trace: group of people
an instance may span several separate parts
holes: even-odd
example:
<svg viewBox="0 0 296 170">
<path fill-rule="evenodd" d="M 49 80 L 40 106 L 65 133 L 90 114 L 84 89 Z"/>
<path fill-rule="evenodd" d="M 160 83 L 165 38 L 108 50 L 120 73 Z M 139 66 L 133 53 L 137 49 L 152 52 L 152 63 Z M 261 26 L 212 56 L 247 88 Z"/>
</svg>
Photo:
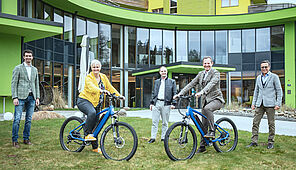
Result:
<svg viewBox="0 0 296 170">
<path fill-rule="evenodd" d="M 176 100 L 182 95 L 184 95 L 194 87 L 198 92 L 194 95 L 198 98 L 201 97 L 202 112 L 208 119 L 202 118 L 202 122 L 207 131 L 204 138 L 214 138 L 214 117 L 213 112 L 223 107 L 225 102 L 220 87 L 220 73 L 212 67 L 214 63 L 211 57 L 204 57 L 202 61 L 204 69 L 187 85 L 177 94 L 176 82 L 167 76 L 168 72 L 166 66 L 161 66 L 159 72 L 160 78 L 155 81 L 150 104 L 150 109 L 152 112 L 152 120 L 151 137 L 148 143 L 154 143 L 157 137 L 158 125 L 161 116 L 162 122 L 161 142 L 165 139 L 165 134 L 168 128 L 170 110 L 175 108 Z M 13 102 L 15 106 L 14 119 L 12 129 L 12 145 L 19 149 L 18 136 L 19 126 L 23 109 L 26 108 L 26 113 L 25 124 L 23 134 L 23 143 L 27 145 L 32 145 L 30 138 L 29 140 L 32 116 L 34 111 L 35 105 L 39 106 L 39 97 L 40 99 L 38 69 L 32 65 L 33 53 L 31 50 L 24 50 L 23 55 L 23 63 L 15 67 L 12 78 L 11 86 Z M 255 110 L 255 114 L 253 122 L 252 133 L 252 141 L 247 147 L 257 146 L 259 125 L 265 112 L 268 118 L 269 130 L 268 144 L 267 148 L 272 150 L 273 146 L 275 133 L 275 120 L 274 122 L 275 110 L 280 108 L 282 101 L 282 93 L 281 84 L 279 78 L 276 74 L 270 72 L 270 62 L 266 60 L 261 62 L 261 73 L 257 78 L 251 107 Z M 101 63 L 97 60 L 92 60 L 91 65 L 91 71 L 87 76 L 85 80 L 85 85 L 77 100 L 77 106 L 87 117 L 85 125 L 85 140 L 92 142 L 93 151 L 99 153 L 101 152 L 98 146 L 98 140 L 93 135 L 93 130 L 99 118 L 96 114 L 102 107 L 102 103 L 104 103 L 104 94 L 114 93 L 124 99 L 124 98 L 112 85 L 105 74 L 101 73 Z M 200 146 L 197 151 L 199 153 L 206 151 L 206 142 L 201 138 Z"/>
</svg>

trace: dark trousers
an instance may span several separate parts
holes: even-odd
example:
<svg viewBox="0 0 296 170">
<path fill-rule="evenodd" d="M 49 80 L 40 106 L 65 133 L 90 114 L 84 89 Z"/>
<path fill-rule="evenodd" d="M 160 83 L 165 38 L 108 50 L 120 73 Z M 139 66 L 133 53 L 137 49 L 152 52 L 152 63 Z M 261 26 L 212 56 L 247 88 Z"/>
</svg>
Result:
<svg viewBox="0 0 296 170">
<path fill-rule="evenodd" d="M 92 132 L 96 125 L 100 117 L 99 115 L 97 116 L 96 114 L 98 109 L 95 108 L 92 103 L 87 100 L 82 98 L 78 98 L 77 101 L 77 105 L 80 111 L 87 115 L 87 117 L 85 125 L 85 135 L 91 134 L 94 132 Z M 93 149 L 97 149 L 98 147 L 98 140 L 97 140 L 93 142 L 92 141 L 92 145 Z"/>
</svg>

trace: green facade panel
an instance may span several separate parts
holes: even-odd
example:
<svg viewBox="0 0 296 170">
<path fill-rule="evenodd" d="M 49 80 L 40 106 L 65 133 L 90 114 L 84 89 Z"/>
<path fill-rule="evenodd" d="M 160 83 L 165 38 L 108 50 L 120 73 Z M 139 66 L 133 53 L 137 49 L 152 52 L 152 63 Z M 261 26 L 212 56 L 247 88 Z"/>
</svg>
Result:
<svg viewBox="0 0 296 170">
<path fill-rule="evenodd" d="M 17 8 L 18 10 L 17 5 L 17 0 L 1 0 L 2 2 L 2 6 L 1 4 L 2 8 L 2 13 L 10 14 L 13 15 L 17 15 Z"/>
</svg>

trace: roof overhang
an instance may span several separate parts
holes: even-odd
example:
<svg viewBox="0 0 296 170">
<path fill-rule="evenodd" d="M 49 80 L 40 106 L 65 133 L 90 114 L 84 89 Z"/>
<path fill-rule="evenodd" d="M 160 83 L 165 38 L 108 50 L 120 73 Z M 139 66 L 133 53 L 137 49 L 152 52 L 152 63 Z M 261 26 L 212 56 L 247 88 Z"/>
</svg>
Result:
<svg viewBox="0 0 296 170">
<path fill-rule="evenodd" d="M 168 72 L 174 73 L 191 74 L 197 74 L 201 71 L 205 69 L 204 68 L 201 64 L 189 62 L 178 62 L 176 63 L 171 64 L 163 65 L 167 68 Z M 149 74 L 158 73 L 159 71 L 159 66 L 155 66 L 157 67 L 148 68 L 135 71 L 133 71 L 132 76 L 139 76 Z M 212 67 L 215 69 L 219 71 L 220 72 L 227 72 L 234 71 L 237 69 L 233 66 L 216 64 Z"/>
<path fill-rule="evenodd" d="M 63 24 L 58 23 L 50 21 L 48 21 L 37 19 L 25 17 L 12 15 L 8 14 L 0 13 L 0 33 L 14 35 L 24 37 L 24 41 L 26 42 L 51 36 L 64 33 L 63 32 Z"/>
</svg>

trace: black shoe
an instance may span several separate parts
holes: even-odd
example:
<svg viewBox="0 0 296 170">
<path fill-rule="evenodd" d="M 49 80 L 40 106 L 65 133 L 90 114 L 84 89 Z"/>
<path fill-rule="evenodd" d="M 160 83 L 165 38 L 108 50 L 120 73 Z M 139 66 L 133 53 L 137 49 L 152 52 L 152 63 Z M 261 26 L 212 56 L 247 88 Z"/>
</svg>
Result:
<svg viewBox="0 0 296 170">
<path fill-rule="evenodd" d="M 155 141 L 156 140 L 151 138 L 148 142 L 149 143 L 154 143 Z"/>
<path fill-rule="evenodd" d="M 199 147 L 197 151 L 195 152 L 198 153 L 202 153 L 206 151 L 206 148 L 204 147 Z"/>
<path fill-rule="evenodd" d="M 273 149 L 274 147 L 273 143 L 268 143 L 267 149 Z"/>
<path fill-rule="evenodd" d="M 164 140 L 165 139 L 161 139 L 162 143 Z"/>
<path fill-rule="evenodd" d="M 213 131 L 209 131 L 206 135 L 203 136 L 208 139 L 214 138 L 213 139 L 215 138 L 215 133 Z"/>
<path fill-rule="evenodd" d="M 259 145 L 257 143 L 251 142 L 250 144 L 246 146 L 247 148 L 251 147 L 255 147 Z"/>
</svg>

